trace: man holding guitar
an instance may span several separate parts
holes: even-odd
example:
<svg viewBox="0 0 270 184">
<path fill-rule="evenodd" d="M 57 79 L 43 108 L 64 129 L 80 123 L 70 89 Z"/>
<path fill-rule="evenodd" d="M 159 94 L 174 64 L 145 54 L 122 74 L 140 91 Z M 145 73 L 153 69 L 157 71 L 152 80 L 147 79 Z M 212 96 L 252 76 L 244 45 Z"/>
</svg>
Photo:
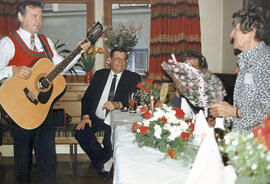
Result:
<svg viewBox="0 0 270 184">
<path fill-rule="evenodd" d="M 24 79 L 23 81 L 27 81 L 33 74 L 32 66 L 35 64 L 38 59 L 47 57 L 52 60 L 51 62 L 55 65 L 59 64 L 64 59 L 58 55 L 51 40 L 44 35 L 38 33 L 42 24 L 42 5 L 39 1 L 27 0 L 20 3 L 17 8 L 17 20 L 20 28 L 15 33 L 3 38 L 0 42 L 0 80 L 4 78 L 16 77 Z M 14 154 L 16 181 L 19 183 L 25 182 L 30 180 L 31 169 L 32 165 L 32 150 L 34 149 L 36 161 L 37 177 L 39 183 L 55 183 L 56 156 L 55 147 L 55 138 L 52 112 L 49 103 L 49 112 L 44 121 L 41 125 L 30 130 L 17 126 L 14 127 Z M 85 52 L 91 44 L 90 42 L 81 42 L 77 43 L 81 53 Z M 71 61 L 64 71 L 68 71 L 77 61 L 80 57 L 80 53 Z M 41 84 L 42 87 L 46 87 L 52 81 L 44 80 L 45 84 Z M 14 95 L 9 97 L 9 101 L 13 99 Z M 23 105 L 18 103 L 17 105 L 25 108 Z M 29 98 L 33 97 L 29 94 Z M 28 116 L 26 113 L 25 118 Z"/>
</svg>

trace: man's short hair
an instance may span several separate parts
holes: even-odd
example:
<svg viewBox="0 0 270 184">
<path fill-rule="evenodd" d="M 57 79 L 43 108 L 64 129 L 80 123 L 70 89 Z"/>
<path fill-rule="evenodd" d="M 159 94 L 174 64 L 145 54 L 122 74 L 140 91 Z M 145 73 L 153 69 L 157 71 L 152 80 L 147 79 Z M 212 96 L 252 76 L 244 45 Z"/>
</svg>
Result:
<svg viewBox="0 0 270 184">
<path fill-rule="evenodd" d="M 128 56 L 128 55 L 126 50 L 122 48 L 115 47 L 115 49 L 114 47 L 110 53 L 110 57 L 113 58 L 114 52 L 118 51 L 119 52 L 125 52 L 126 54 L 126 60 Z"/>
<path fill-rule="evenodd" d="M 259 6 L 253 5 L 251 6 L 250 6 L 241 10 L 240 10 L 233 14 L 233 24 L 234 28 L 239 22 L 240 26 L 240 30 L 245 34 L 251 31 L 255 28 L 256 32 L 255 38 L 259 40 L 260 41 L 262 40 L 264 35 L 265 17 L 265 13 L 263 8 Z"/>
<path fill-rule="evenodd" d="M 33 7 L 37 7 L 43 9 L 43 7 L 42 3 L 38 2 L 40 1 L 30 0 L 27 0 L 20 2 L 18 5 L 16 10 L 17 20 L 18 25 L 20 26 L 20 22 L 18 18 L 18 13 L 20 12 L 22 16 L 24 16 L 26 12 L 26 7 L 28 6 Z"/>
</svg>

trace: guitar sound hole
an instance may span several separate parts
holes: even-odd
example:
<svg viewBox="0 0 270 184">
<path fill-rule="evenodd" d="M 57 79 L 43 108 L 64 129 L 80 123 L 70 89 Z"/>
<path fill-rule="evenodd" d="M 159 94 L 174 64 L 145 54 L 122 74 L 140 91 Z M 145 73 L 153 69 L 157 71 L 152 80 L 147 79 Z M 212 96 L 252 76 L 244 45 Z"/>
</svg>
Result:
<svg viewBox="0 0 270 184">
<path fill-rule="evenodd" d="M 40 89 L 47 89 L 50 85 L 50 83 L 47 78 L 43 77 L 39 79 L 38 86 Z"/>
</svg>

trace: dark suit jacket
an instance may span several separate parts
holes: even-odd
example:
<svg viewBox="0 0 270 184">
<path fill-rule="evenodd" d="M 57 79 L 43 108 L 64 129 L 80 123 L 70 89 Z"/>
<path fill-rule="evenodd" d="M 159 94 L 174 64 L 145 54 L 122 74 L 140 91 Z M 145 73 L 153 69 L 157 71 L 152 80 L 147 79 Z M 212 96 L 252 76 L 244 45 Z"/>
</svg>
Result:
<svg viewBox="0 0 270 184">
<path fill-rule="evenodd" d="M 110 71 L 110 69 L 102 69 L 100 70 L 95 72 L 95 74 L 92 80 L 90 85 L 87 89 L 82 99 L 82 116 L 86 114 L 88 114 L 89 115 L 91 120 L 93 121 L 93 119 L 97 118 L 95 114 L 96 109 L 107 81 Z M 136 87 L 137 83 L 140 82 L 140 77 L 137 73 L 126 70 L 124 70 L 119 81 L 116 92 L 115 93 L 114 100 L 112 101 L 119 101 L 123 104 L 124 108 L 128 106 L 128 94 L 131 92 L 136 92 L 137 88 Z"/>
</svg>

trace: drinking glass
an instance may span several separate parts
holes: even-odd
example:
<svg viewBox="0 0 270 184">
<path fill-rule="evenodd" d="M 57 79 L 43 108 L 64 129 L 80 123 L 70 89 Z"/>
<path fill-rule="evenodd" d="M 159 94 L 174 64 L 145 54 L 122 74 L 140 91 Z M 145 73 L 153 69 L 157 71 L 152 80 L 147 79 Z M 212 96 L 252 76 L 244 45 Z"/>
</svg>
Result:
<svg viewBox="0 0 270 184">
<path fill-rule="evenodd" d="M 137 98 L 136 93 L 132 92 L 133 93 L 130 93 L 128 97 L 130 98 L 128 98 L 129 106 L 129 112 L 132 113 L 136 113 L 137 107 Z"/>
</svg>

